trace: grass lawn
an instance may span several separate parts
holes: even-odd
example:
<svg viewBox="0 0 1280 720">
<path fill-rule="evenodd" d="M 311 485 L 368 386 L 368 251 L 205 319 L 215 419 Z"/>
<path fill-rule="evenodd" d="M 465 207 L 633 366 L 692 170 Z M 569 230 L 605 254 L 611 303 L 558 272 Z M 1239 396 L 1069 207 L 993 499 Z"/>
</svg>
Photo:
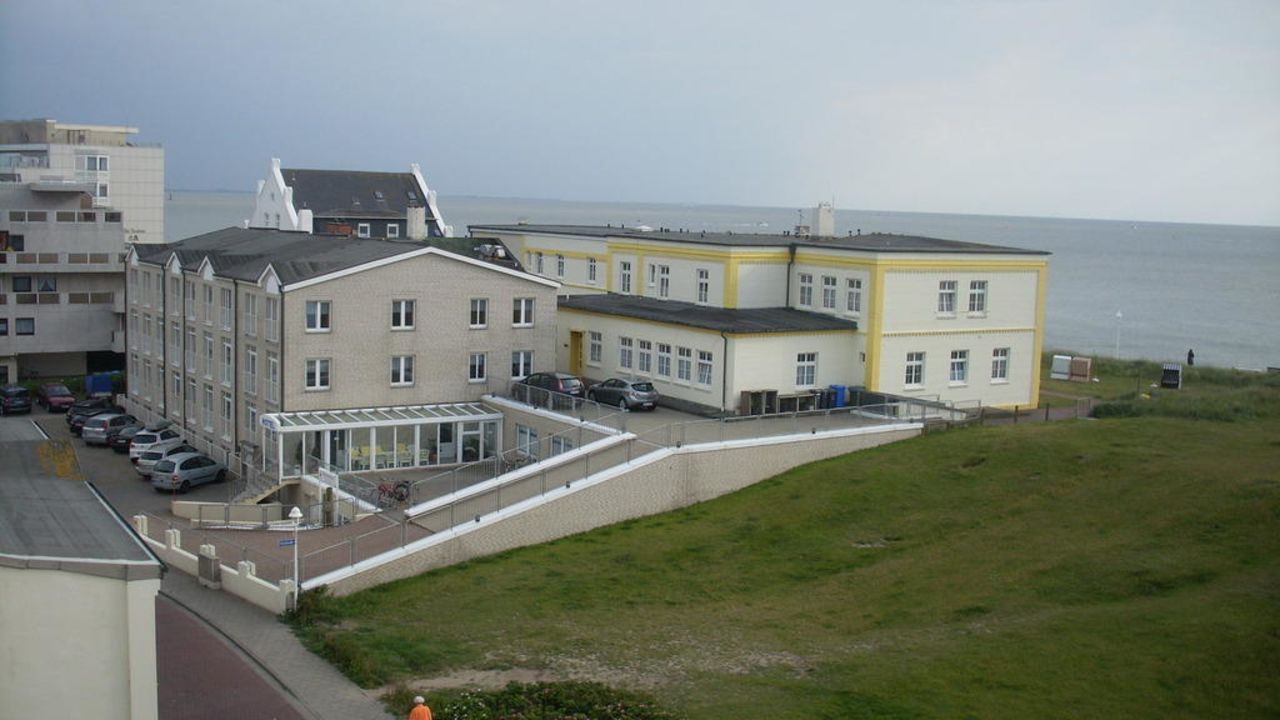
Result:
<svg viewBox="0 0 1280 720">
<path fill-rule="evenodd" d="M 465 669 L 528 669 L 645 690 L 688 718 L 1159 717 L 1275 717 L 1280 714 L 1280 407 L 1280 389 L 1265 386 L 1256 413 L 1236 422 L 1146 417 L 966 429 L 939 433 L 806 466 L 714 501 L 437 571 L 343 598 L 318 600 L 301 637 L 363 684 L 428 688 L 438 676 Z"/>
</svg>

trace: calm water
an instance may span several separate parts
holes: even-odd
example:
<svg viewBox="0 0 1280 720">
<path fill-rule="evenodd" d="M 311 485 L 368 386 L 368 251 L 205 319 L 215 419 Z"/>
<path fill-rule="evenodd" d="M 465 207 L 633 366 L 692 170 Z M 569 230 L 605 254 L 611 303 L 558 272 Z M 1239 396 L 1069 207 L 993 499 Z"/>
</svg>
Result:
<svg viewBox="0 0 1280 720">
<path fill-rule="evenodd" d="M 1118 329 L 1121 356 L 1180 361 L 1192 347 L 1200 364 L 1252 368 L 1280 365 L 1280 227 L 1258 227 L 836 210 L 837 234 L 850 231 L 903 233 L 1051 251 L 1045 347 L 1114 356 Z M 737 232 L 778 232 L 791 229 L 800 219 L 795 209 L 733 206 L 581 202 L 469 197 L 440 197 L 441 212 L 460 236 L 468 224 L 520 222 L 601 225 L 605 223 Z M 251 194 L 172 191 L 166 206 L 166 234 L 170 241 L 240 223 L 252 210 Z"/>
</svg>

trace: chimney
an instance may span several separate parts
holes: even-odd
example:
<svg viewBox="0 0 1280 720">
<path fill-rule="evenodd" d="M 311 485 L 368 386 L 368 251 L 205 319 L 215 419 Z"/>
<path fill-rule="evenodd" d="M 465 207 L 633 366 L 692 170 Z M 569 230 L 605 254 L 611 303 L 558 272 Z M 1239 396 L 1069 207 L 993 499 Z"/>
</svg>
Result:
<svg viewBox="0 0 1280 720">
<path fill-rule="evenodd" d="M 410 205 L 406 211 L 406 234 L 408 238 L 415 240 L 425 240 L 428 236 L 425 213 L 426 208 L 422 206 Z"/>
</svg>

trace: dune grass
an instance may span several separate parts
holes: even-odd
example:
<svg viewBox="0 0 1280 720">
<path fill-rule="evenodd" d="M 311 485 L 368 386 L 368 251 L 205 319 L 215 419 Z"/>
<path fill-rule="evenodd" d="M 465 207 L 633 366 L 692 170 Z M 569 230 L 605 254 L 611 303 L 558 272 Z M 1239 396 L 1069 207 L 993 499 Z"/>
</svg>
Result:
<svg viewBox="0 0 1280 720">
<path fill-rule="evenodd" d="M 978 428 L 941 433 L 805 466 L 718 500 L 398 581 L 346 598 L 320 598 L 299 635 L 364 685 L 430 686 L 429 677 L 461 669 L 527 668 L 649 691 L 668 707 L 691 718 L 1146 717 L 1275 717 L 1280 711 L 1280 464 L 1280 419 L 1268 412 L 1259 419 L 1233 423 L 1158 417 Z"/>
</svg>

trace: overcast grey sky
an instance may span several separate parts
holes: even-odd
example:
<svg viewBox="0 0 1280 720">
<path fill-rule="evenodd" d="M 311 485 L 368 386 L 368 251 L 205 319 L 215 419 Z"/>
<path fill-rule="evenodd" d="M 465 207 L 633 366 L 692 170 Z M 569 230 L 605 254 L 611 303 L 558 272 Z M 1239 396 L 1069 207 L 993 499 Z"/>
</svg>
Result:
<svg viewBox="0 0 1280 720">
<path fill-rule="evenodd" d="M 167 184 L 172 188 L 250 190 L 274 155 L 289 166 L 397 170 L 417 161 L 440 194 L 808 207 L 824 198 L 846 208 L 1280 225 L 1280 1 L 1161 1 L 698 2 L 420 0 L 403 2 L 253 1 L 200 2 L 4 0 L 0 4 L 0 117 L 134 125 L 167 151 Z"/>
</svg>

